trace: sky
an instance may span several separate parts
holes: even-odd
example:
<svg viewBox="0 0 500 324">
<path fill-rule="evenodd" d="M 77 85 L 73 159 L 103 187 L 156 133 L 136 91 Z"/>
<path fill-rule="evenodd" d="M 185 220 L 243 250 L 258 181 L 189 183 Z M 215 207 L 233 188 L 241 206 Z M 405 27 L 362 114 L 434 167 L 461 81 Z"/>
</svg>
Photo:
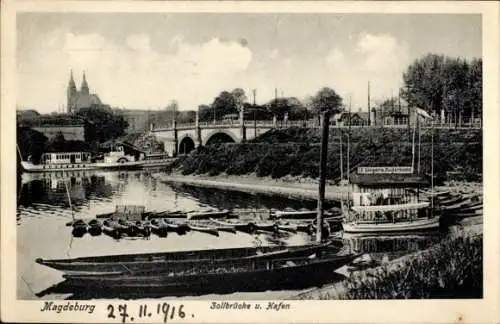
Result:
<svg viewBox="0 0 500 324">
<path fill-rule="evenodd" d="M 464 14 L 352 14 L 220 13 L 20 13 L 17 17 L 17 106 L 22 109 L 35 109 L 42 113 L 57 111 L 66 106 L 66 87 L 72 69 L 78 89 L 85 70 L 91 93 L 97 93 L 103 102 L 112 106 L 130 109 L 163 109 L 173 100 L 177 100 L 180 110 L 193 110 L 202 104 L 210 104 L 220 92 L 240 87 L 246 91 L 252 101 L 251 90 L 256 88 L 256 103 L 264 103 L 273 98 L 276 87 L 280 96 L 294 96 L 302 99 L 315 94 L 321 87 L 329 86 L 341 95 L 345 104 L 351 102 L 354 110 L 367 105 L 367 83 L 370 82 L 371 103 L 375 104 L 397 92 L 402 83 L 402 73 L 414 60 L 430 52 L 471 59 L 482 57 L 482 43 L 481 16 Z"/>
</svg>

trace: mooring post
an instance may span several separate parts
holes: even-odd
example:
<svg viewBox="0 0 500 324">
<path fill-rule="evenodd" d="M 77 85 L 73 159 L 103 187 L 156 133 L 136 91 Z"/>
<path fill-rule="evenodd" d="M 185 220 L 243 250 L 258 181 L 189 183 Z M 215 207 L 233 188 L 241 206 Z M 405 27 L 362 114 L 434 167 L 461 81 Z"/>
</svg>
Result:
<svg viewBox="0 0 500 324">
<path fill-rule="evenodd" d="M 174 140 L 174 144 L 175 148 L 173 154 L 174 157 L 177 157 L 178 153 L 178 147 L 179 143 L 178 142 L 178 138 L 177 123 L 175 119 L 173 121 Z"/>
<path fill-rule="evenodd" d="M 327 161 L 328 142 L 329 130 L 329 123 L 330 115 L 328 111 L 324 111 L 322 117 L 322 126 L 321 149 L 320 153 L 319 184 L 319 188 L 317 210 L 317 217 L 316 240 L 318 243 L 322 241 L 322 235 L 323 219 L 324 209 L 325 189 Z"/>
</svg>

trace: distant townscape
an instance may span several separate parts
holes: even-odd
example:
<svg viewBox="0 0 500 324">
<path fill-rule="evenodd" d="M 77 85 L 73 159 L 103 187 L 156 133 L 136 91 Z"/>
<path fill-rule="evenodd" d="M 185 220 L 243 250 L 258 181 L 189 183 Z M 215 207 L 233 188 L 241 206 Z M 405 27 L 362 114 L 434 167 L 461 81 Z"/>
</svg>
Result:
<svg viewBox="0 0 500 324">
<path fill-rule="evenodd" d="M 416 114 L 417 108 L 425 111 L 433 119 L 422 121 L 435 127 L 458 128 L 480 128 L 482 117 L 482 59 L 467 60 L 429 53 L 409 66 L 403 76 L 404 85 L 395 97 L 385 98 L 370 98 L 370 87 L 377 87 L 368 81 L 359 90 L 367 92 L 367 107 L 352 107 L 349 98 L 341 98 L 335 90 L 328 87 L 321 88 L 315 95 L 305 98 L 281 97 L 275 88 L 275 98 L 266 103 L 256 104 L 257 89 L 247 93 L 241 88 L 221 92 L 210 105 L 202 104 L 195 110 L 190 107 L 179 107 L 175 100 L 158 110 L 144 110 L 117 108 L 101 101 L 98 94 L 90 92 L 88 77 L 83 73 L 81 87 L 78 91 L 71 70 L 67 88 L 67 105 L 64 113 L 40 114 L 34 109 L 18 110 L 17 115 L 19 130 L 29 129 L 42 133 L 49 141 L 60 140 L 73 141 L 78 148 L 94 148 L 107 142 L 128 137 L 136 140 L 143 134 L 153 132 L 158 142 L 152 147 L 173 156 L 179 153 L 187 153 L 199 145 L 220 141 L 239 142 L 255 137 L 273 128 L 290 127 L 319 127 L 319 113 L 326 110 L 331 111 L 331 127 L 361 126 L 408 127 L 417 121 Z M 37 157 L 40 153 L 31 145 L 33 151 L 26 155 Z M 186 142 L 182 142 L 181 136 L 180 129 L 185 132 Z M 216 125 L 222 129 L 219 133 L 211 131 Z M 141 150 L 153 150 L 141 146 Z M 201 127 L 201 133 L 196 130 Z"/>
</svg>

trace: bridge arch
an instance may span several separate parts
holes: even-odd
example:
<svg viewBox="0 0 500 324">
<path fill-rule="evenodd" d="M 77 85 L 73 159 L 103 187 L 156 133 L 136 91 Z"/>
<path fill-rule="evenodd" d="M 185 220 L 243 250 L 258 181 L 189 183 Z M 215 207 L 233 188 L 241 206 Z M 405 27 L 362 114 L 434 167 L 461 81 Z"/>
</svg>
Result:
<svg viewBox="0 0 500 324">
<path fill-rule="evenodd" d="M 193 150 L 195 149 L 195 143 L 193 139 L 188 135 L 185 135 L 179 142 L 178 153 L 179 155 L 188 154 Z"/>
<path fill-rule="evenodd" d="M 203 141 L 205 146 L 212 145 L 220 143 L 235 143 L 239 142 L 238 138 L 233 134 L 229 131 L 223 130 L 216 130 L 205 137 L 204 141 Z"/>
</svg>

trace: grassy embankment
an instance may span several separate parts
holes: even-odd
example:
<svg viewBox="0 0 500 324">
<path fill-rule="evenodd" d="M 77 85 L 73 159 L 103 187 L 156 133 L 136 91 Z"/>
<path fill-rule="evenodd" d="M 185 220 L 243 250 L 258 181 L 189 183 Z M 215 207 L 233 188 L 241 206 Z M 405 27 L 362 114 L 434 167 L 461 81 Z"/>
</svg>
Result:
<svg viewBox="0 0 500 324">
<path fill-rule="evenodd" d="M 172 166 L 171 171 L 177 171 L 185 175 L 203 175 L 214 176 L 223 174 L 236 176 L 254 174 L 258 177 L 271 177 L 276 179 L 288 176 L 317 179 L 319 166 L 320 134 L 318 129 L 290 128 L 281 130 L 272 130 L 245 144 L 222 144 L 215 146 L 202 147 L 188 155 L 182 157 Z M 358 166 L 392 166 L 411 165 L 412 159 L 411 137 L 407 129 L 370 128 L 351 129 L 349 158 L 351 172 Z M 434 129 L 434 173 L 443 176 L 448 172 L 459 170 L 464 181 L 480 181 L 482 177 L 482 132 L 477 130 Z M 347 160 L 347 129 L 330 129 L 327 179 L 334 181 L 340 180 L 340 150 L 339 135 L 343 134 L 343 168 L 345 173 Z M 431 172 L 431 137 L 430 130 L 426 129 L 421 131 L 421 170 L 427 173 Z"/>
<path fill-rule="evenodd" d="M 310 290 L 292 298 L 293 299 L 402 299 L 457 298 L 483 298 L 483 234 L 464 234 L 448 238 L 431 248 L 401 258 L 379 267 L 353 273 L 348 279 L 328 287 Z"/>
</svg>

